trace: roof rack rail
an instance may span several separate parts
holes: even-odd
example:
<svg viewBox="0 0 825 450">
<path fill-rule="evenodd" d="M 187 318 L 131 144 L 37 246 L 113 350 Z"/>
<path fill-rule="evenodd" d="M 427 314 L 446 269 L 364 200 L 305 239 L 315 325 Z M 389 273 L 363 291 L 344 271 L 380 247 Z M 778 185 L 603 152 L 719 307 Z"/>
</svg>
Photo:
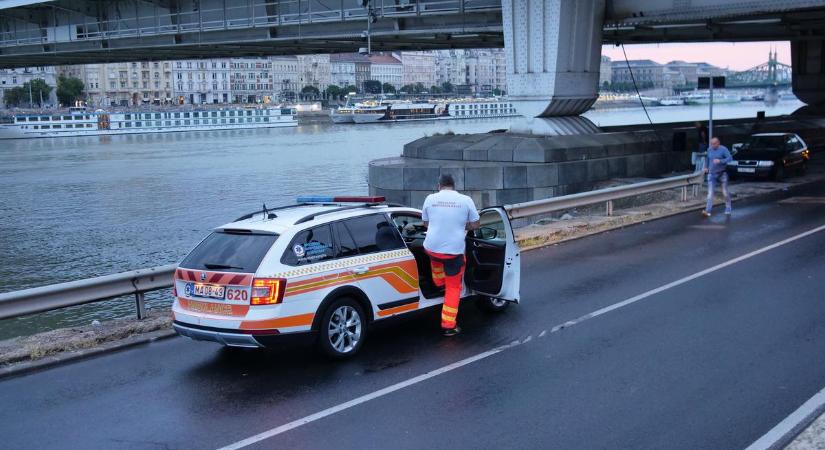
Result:
<svg viewBox="0 0 825 450">
<path fill-rule="evenodd" d="M 252 218 L 254 215 L 266 212 L 281 210 L 294 207 L 304 205 L 302 204 L 291 204 L 287 205 L 283 205 L 275 207 L 258 210 L 244 215 L 231 222 L 236 222 Z"/>
<path fill-rule="evenodd" d="M 390 205 L 382 202 L 380 203 L 367 203 L 349 206 L 342 206 L 342 207 L 324 211 L 317 212 L 308 215 L 301 218 L 295 222 L 296 225 L 307 222 L 316 218 L 323 215 L 334 213 L 342 211 L 362 208 L 366 208 L 378 206 L 382 206 L 386 207 Z"/>
</svg>

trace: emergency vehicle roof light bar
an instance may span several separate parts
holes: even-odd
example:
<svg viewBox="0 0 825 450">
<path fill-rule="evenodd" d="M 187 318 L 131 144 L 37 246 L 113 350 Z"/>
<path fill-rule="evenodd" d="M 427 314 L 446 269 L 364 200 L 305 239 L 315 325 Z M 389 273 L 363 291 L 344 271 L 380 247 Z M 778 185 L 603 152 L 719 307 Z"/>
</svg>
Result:
<svg viewBox="0 0 825 450">
<path fill-rule="evenodd" d="M 381 203 L 387 200 L 382 196 L 301 196 L 297 198 L 297 203 L 321 203 L 325 204 L 336 203 L 365 203 L 370 204 Z"/>
</svg>

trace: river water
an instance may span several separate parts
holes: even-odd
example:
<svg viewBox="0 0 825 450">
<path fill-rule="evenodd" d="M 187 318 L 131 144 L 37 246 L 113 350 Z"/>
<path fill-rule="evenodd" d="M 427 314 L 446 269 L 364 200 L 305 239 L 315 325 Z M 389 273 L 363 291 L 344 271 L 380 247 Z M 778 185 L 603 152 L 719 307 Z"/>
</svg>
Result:
<svg viewBox="0 0 825 450">
<path fill-rule="evenodd" d="M 358 125 L 313 124 L 294 128 L 0 141 L 0 293 L 8 291 L 177 262 L 211 229 L 261 207 L 290 203 L 299 194 L 360 195 L 367 194 L 367 163 L 372 159 L 399 155 L 405 143 L 437 132 L 479 133 L 508 127 L 516 118 Z M 132 299 L 118 299 L 0 322 L 0 339 L 135 314 Z M 771 108 L 754 102 L 715 106 L 714 118 L 752 117 L 761 109 L 769 116 L 791 113 L 802 104 L 796 101 L 784 101 Z M 584 115 L 599 126 L 648 123 L 642 108 L 593 110 Z M 707 106 L 647 108 L 654 123 L 706 119 Z M 147 296 L 149 307 L 164 307 L 170 303 L 169 292 L 161 291 Z"/>
</svg>

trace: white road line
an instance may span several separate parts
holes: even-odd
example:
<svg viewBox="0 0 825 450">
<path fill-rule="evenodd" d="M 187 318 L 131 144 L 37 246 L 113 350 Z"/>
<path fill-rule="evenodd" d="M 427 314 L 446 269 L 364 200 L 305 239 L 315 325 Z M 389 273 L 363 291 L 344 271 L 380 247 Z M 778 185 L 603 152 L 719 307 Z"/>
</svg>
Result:
<svg viewBox="0 0 825 450">
<path fill-rule="evenodd" d="M 518 340 L 513 343 L 490 350 L 445 366 L 376 391 L 291 422 L 221 448 L 220 450 L 231 450 L 243 448 L 301 426 L 318 420 L 391 393 L 426 380 L 451 371 L 472 363 L 489 357 L 519 344 Z"/>
<path fill-rule="evenodd" d="M 784 440 L 787 435 L 792 432 L 797 432 L 803 430 L 797 430 L 798 425 L 806 421 L 812 415 L 825 406 L 825 388 L 816 394 L 796 410 L 759 439 L 745 449 L 748 450 L 765 450 L 774 448 L 779 442 Z"/>
<path fill-rule="evenodd" d="M 221 448 L 218 450 L 234 450 L 246 447 L 304 425 L 321 419 L 424 381 L 494 355 L 521 344 L 518 339 L 510 343 L 442 367 L 351 400 L 277 427 Z M 593 312 L 579 318 L 556 326 L 551 329 L 550 334 L 631 304 L 713 272 L 821 231 L 825 230 L 825 225 L 823 225 L 725 262 L 633 297 Z"/>
<path fill-rule="evenodd" d="M 683 278 L 622 301 L 590 313 L 575 319 L 556 326 L 551 329 L 551 334 L 556 332 L 602 315 L 612 311 L 629 305 L 649 297 L 711 273 L 779 247 L 819 232 L 825 230 L 825 225 L 823 225 L 767 246 L 693 274 Z"/>
</svg>

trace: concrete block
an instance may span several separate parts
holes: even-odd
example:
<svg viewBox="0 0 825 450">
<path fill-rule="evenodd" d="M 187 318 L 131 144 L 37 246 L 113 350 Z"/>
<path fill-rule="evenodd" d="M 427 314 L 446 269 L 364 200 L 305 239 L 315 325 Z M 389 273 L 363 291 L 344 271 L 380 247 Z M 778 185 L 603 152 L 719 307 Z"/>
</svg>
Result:
<svg viewBox="0 0 825 450">
<path fill-rule="evenodd" d="M 410 202 L 410 196 L 409 191 L 377 188 L 370 186 L 369 190 L 369 194 L 373 196 L 384 196 L 387 202 L 394 203 L 402 204 L 403 205 L 412 206 Z"/>
<path fill-rule="evenodd" d="M 625 177 L 627 176 L 627 158 L 623 157 L 615 157 L 606 159 L 608 166 L 608 175 L 610 178 Z"/>
<path fill-rule="evenodd" d="M 437 167 L 408 167 L 410 166 L 404 168 L 403 175 L 404 189 L 409 190 L 433 190 L 440 174 L 440 169 Z"/>
<path fill-rule="evenodd" d="M 465 188 L 469 190 L 498 189 L 503 189 L 503 171 L 501 166 L 487 166 L 485 167 L 465 167 L 464 178 Z"/>
<path fill-rule="evenodd" d="M 497 135 L 491 139 L 492 146 L 488 150 L 488 161 L 497 161 L 508 162 L 513 161 L 513 153 L 514 149 L 522 139 L 506 135 Z"/>
<path fill-rule="evenodd" d="M 667 172 L 667 168 L 666 155 L 659 153 L 652 153 L 644 155 L 644 160 L 645 174 L 649 176 L 661 175 Z"/>
<path fill-rule="evenodd" d="M 433 146 L 427 148 L 419 149 L 418 154 L 420 158 L 442 160 L 463 160 L 463 147 L 452 142 Z"/>
<path fill-rule="evenodd" d="M 538 187 L 531 189 L 530 197 L 528 201 L 534 200 L 545 199 L 550 198 L 556 196 L 557 188 L 555 187 Z"/>
<path fill-rule="evenodd" d="M 409 191 L 410 201 L 410 206 L 420 209 L 423 205 L 424 201 L 428 195 L 434 193 L 436 189 L 429 191 L 420 191 L 416 190 L 412 191 Z"/>
<path fill-rule="evenodd" d="M 606 159 L 598 159 L 598 160 L 587 161 L 588 167 L 588 181 L 600 181 L 608 179 L 608 163 Z"/>
<path fill-rule="evenodd" d="M 488 155 L 488 149 L 471 148 L 463 149 L 462 159 L 468 161 L 487 161 Z"/>
<path fill-rule="evenodd" d="M 540 187 L 549 187 L 559 184 L 559 164 L 536 164 L 526 166 L 527 186 L 535 188 Z"/>
<path fill-rule="evenodd" d="M 370 185 L 385 189 L 394 189 L 403 190 L 404 186 L 403 169 L 401 165 L 380 165 L 370 164 L 368 171 L 369 181 Z"/>
<path fill-rule="evenodd" d="M 530 190 L 525 188 L 521 189 L 505 189 L 496 191 L 496 200 L 498 205 L 504 205 L 524 202 L 529 200 L 529 196 Z"/>
<path fill-rule="evenodd" d="M 582 161 L 578 162 L 574 162 L 558 163 L 558 184 L 565 185 L 586 182 L 588 179 L 587 161 Z"/>
<path fill-rule="evenodd" d="M 543 148 L 537 138 L 524 138 L 515 147 L 513 153 L 513 162 L 544 162 L 543 158 L 544 154 Z"/>
<path fill-rule="evenodd" d="M 627 170 L 626 176 L 631 177 L 636 177 L 645 176 L 645 170 L 644 155 L 630 155 L 625 158 L 626 162 Z"/>
<path fill-rule="evenodd" d="M 505 189 L 520 188 L 528 188 L 527 179 L 527 166 L 510 166 L 508 165 L 503 167 L 503 185 Z"/>
</svg>

